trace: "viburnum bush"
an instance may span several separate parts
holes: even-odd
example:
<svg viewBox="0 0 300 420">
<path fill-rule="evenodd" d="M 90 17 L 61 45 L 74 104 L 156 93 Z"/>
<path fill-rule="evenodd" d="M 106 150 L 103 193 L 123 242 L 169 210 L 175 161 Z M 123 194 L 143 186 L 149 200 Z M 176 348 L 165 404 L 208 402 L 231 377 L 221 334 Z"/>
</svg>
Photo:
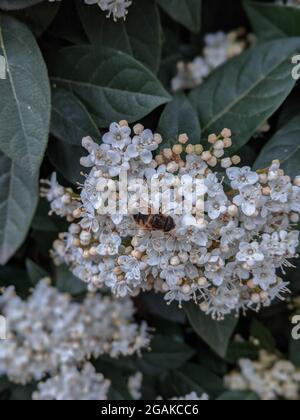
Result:
<svg viewBox="0 0 300 420">
<path fill-rule="evenodd" d="M 0 399 L 7 400 L 223 400 L 300 400 L 299 267 L 300 180 L 300 91 L 300 1 L 208 0 L 0 0 Z"/>
</svg>

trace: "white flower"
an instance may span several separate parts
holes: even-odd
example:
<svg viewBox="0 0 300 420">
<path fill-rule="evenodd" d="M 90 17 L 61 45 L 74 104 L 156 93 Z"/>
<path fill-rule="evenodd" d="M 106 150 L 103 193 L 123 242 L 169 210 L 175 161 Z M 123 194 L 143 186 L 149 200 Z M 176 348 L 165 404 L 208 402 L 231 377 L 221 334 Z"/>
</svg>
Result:
<svg viewBox="0 0 300 420">
<path fill-rule="evenodd" d="M 33 395 L 33 400 L 40 400 L 77 401 L 87 400 L 90 401 L 98 401 L 107 400 L 107 396 L 110 385 L 110 381 L 105 379 L 101 373 L 97 373 L 94 367 L 90 363 L 86 363 L 80 371 L 76 367 L 70 366 L 63 366 L 61 372 L 45 381 L 38 384 L 38 390 Z"/>
<path fill-rule="evenodd" d="M 238 261 L 242 262 L 246 262 L 249 266 L 252 266 L 264 260 L 264 254 L 261 252 L 259 243 L 258 242 L 254 242 L 250 243 L 242 242 L 239 246 L 239 251 L 236 257 Z"/>
<path fill-rule="evenodd" d="M 259 179 L 259 177 L 257 173 L 252 171 L 250 167 L 245 167 L 239 168 L 235 167 L 231 167 L 226 170 L 227 175 L 228 177 L 231 182 L 231 187 L 234 189 L 239 190 L 243 187 L 249 185 L 253 185 L 257 183 Z"/>
<path fill-rule="evenodd" d="M 122 150 L 131 143 L 131 137 L 130 139 L 131 129 L 127 126 L 120 126 L 120 125 L 116 123 L 112 123 L 110 126 L 109 131 L 108 133 L 104 134 L 102 139 L 104 143 L 110 145 L 114 148 L 120 150 Z"/>
<path fill-rule="evenodd" d="M 256 213 L 258 205 L 259 205 L 262 194 L 261 193 L 261 188 L 257 186 L 246 185 L 240 188 L 240 194 L 234 197 L 233 202 L 235 204 L 240 207 L 241 207 L 242 212 L 247 216 L 252 216 Z"/>
<path fill-rule="evenodd" d="M 252 274 L 253 272 L 253 283 L 261 287 L 261 289 L 265 291 L 269 289 L 270 286 L 276 283 L 277 279 L 275 268 L 271 266 L 271 264 L 262 265 L 264 266 L 253 268 Z"/>
<path fill-rule="evenodd" d="M 132 1 L 124 0 L 84 0 L 86 4 L 90 5 L 97 4 L 98 4 L 100 8 L 104 11 L 108 12 L 107 18 L 113 15 L 114 20 L 121 18 L 125 19 L 128 12 L 127 8 L 132 4 Z"/>
<path fill-rule="evenodd" d="M 208 215 L 212 220 L 216 219 L 226 212 L 227 210 L 227 197 L 223 194 L 219 194 L 211 198 L 209 198 L 205 204 L 205 210 L 207 211 Z"/>
<path fill-rule="evenodd" d="M 104 234 L 102 234 L 100 238 L 100 243 L 98 247 L 97 248 L 97 252 L 99 255 L 106 256 L 110 256 L 117 255 L 122 242 L 122 241 L 119 235 L 115 233 L 114 233 L 110 235 Z"/>
</svg>

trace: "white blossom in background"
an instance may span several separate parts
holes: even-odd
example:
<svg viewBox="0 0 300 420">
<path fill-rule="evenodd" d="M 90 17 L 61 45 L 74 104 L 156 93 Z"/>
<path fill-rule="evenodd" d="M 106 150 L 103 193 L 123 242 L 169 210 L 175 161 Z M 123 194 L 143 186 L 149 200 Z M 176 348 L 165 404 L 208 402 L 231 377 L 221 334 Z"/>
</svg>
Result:
<svg viewBox="0 0 300 420">
<path fill-rule="evenodd" d="M 209 400 L 209 396 L 207 394 L 203 394 L 200 396 L 198 396 L 196 392 L 191 392 L 191 393 L 184 396 L 178 397 L 174 397 L 169 400 L 178 400 L 197 401 L 195 400 L 203 401 L 207 401 Z"/>
<path fill-rule="evenodd" d="M 300 7 L 300 0 L 276 0 L 276 2 L 277 4 L 289 6 L 294 7 Z"/>
<path fill-rule="evenodd" d="M 192 89 L 201 84 L 206 77 L 215 69 L 226 62 L 229 59 L 242 53 L 247 47 L 253 43 L 252 36 L 246 37 L 244 31 L 240 29 L 229 33 L 219 32 L 212 34 L 207 34 L 204 38 L 204 46 L 202 55 L 195 58 L 192 62 L 186 63 L 181 61 L 177 65 L 177 75 L 173 78 L 171 83 L 173 92 Z"/>
<path fill-rule="evenodd" d="M 107 396 L 110 386 L 110 381 L 105 379 L 101 373 L 96 373 L 95 368 L 90 363 L 86 362 L 80 370 L 76 367 L 67 365 L 62 367 L 61 372 L 45 381 L 38 384 L 38 389 L 33 395 L 33 400 L 47 400 L 70 401 L 86 400 L 89 401 L 93 400 L 98 401 L 107 400 Z"/>
<path fill-rule="evenodd" d="M 134 375 L 130 376 L 128 380 L 128 385 L 127 383 L 129 393 L 134 400 L 140 400 L 142 396 L 142 390 L 141 392 L 143 380 L 143 374 L 140 372 L 136 372 Z"/>
<path fill-rule="evenodd" d="M 97 4 L 100 8 L 102 11 L 107 12 L 107 16 L 108 18 L 113 17 L 114 21 L 116 21 L 119 19 L 123 19 L 125 20 L 128 13 L 128 8 L 132 5 L 132 1 L 124 0 L 84 0 L 84 3 L 88 5 L 93 5 Z M 61 0 L 47 0 L 50 2 L 59 1 L 63 1 Z"/>
<path fill-rule="evenodd" d="M 253 391 L 262 400 L 299 400 L 300 396 L 300 369 L 295 367 L 290 361 L 282 359 L 278 356 L 264 351 L 260 351 L 258 360 L 254 361 L 247 359 L 241 359 L 239 362 L 239 370 L 228 374 L 225 378 L 225 386 L 229 389 L 235 391 Z"/>
<path fill-rule="evenodd" d="M 248 167 L 237 167 L 241 160 L 238 156 L 224 158 L 225 150 L 232 145 L 230 129 L 224 129 L 220 135 L 213 134 L 209 136 L 210 149 L 205 151 L 201 145 L 194 146 L 188 143 L 187 135 L 179 135 L 179 143 L 154 155 L 163 140 L 160 135 L 151 132 L 139 124 L 134 127 L 132 133 L 126 121 L 111 124 L 109 132 L 104 135 L 102 145 L 89 138 L 84 138 L 82 143 L 88 154 L 80 162 L 90 170 L 78 194 L 70 193 L 77 207 L 73 210 L 73 202 L 69 203 L 69 213 L 63 200 L 55 201 L 57 185 L 52 183 L 47 191 L 42 191 L 50 200 L 51 210 L 59 214 L 68 214 L 72 212 L 73 220 L 67 232 L 61 234 L 53 246 L 52 256 L 56 264 L 66 263 L 74 275 L 86 283 L 91 291 L 108 287 L 117 297 L 134 296 L 144 291 L 154 290 L 163 294 L 167 303 L 194 301 L 202 311 L 216 319 L 222 319 L 228 314 L 252 309 L 258 311 L 289 291 L 283 277 L 285 267 L 291 267 L 299 244 L 299 232 L 293 226 L 299 221 L 300 203 L 300 177 L 293 180 L 281 170 L 279 161 L 274 161 L 270 167 L 257 172 Z M 153 177 L 159 181 L 160 186 L 174 191 L 174 201 L 168 213 L 173 223 L 169 230 L 149 228 L 144 228 L 137 223 L 132 215 L 153 207 L 156 197 L 146 197 L 140 181 L 148 185 Z M 177 187 L 188 178 L 201 181 L 204 204 L 204 214 L 178 212 L 177 200 L 183 189 Z M 127 170 L 129 211 L 127 215 L 118 214 L 108 205 L 108 212 L 102 212 L 108 199 L 118 197 L 121 179 L 114 182 L 123 169 Z M 193 190 L 189 200 L 195 200 Z M 51 205 L 53 196 L 56 206 Z M 56 204 L 61 203 L 61 210 Z"/>
<path fill-rule="evenodd" d="M 25 384 L 33 380 L 40 381 L 48 374 L 52 375 L 61 370 L 64 365 L 76 367 L 90 358 L 106 354 L 111 357 L 128 356 L 138 353 L 143 349 L 149 347 L 150 339 L 146 323 L 136 324 L 133 319 L 134 309 L 132 301 L 127 298 L 122 300 L 95 294 L 87 296 L 81 303 L 73 302 L 69 295 L 60 293 L 57 289 L 49 286 L 47 281 L 41 281 L 34 289 L 31 295 L 25 302 L 16 295 L 13 288 L 8 288 L 0 298 L 0 311 L 6 317 L 7 323 L 8 339 L 0 341 L 0 375 L 7 375 L 12 382 Z"/>
</svg>

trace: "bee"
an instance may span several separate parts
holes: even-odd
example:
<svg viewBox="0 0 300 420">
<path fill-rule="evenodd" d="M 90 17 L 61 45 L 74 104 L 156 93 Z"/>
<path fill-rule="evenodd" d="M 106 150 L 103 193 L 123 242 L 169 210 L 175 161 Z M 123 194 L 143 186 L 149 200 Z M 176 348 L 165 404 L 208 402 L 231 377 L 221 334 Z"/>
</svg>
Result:
<svg viewBox="0 0 300 420">
<path fill-rule="evenodd" d="M 135 222 L 141 226 L 141 228 L 152 230 L 160 230 L 166 233 L 171 232 L 176 226 L 174 221 L 172 217 L 170 216 L 165 216 L 161 214 L 155 214 L 157 215 L 152 214 L 146 215 L 140 213 L 138 214 L 133 216 Z"/>
</svg>

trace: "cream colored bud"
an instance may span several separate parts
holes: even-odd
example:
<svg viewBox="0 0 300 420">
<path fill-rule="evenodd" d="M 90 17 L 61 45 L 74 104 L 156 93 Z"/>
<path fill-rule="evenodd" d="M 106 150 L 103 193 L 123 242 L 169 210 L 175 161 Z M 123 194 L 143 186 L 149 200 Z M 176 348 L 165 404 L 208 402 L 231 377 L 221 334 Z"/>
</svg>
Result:
<svg viewBox="0 0 300 420">
<path fill-rule="evenodd" d="M 216 157 L 214 156 L 212 156 L 211 159 L 208 160 L 207 163 L 209 166 L 213 167 L 217 166 L 218 162 Z"/>
<path fill-rule="evenodd" d="M 197 280 L 197 284 L 201 287 L 203 287 L 207 285 L 207 279 L 205 277 L 201 277 Z"/>
<path fill-rule="evenodd" d="M 259 175 L 260 183 L 263 185 L 267 184 L 268 180 L 268 178 L 267 174 L 261 174 Z"/>
<path fill-rule="evenodd" d="M 225 169 L 226 169 L 232 166 L 232 162 L 230 158 L 225 158 L 221 160 L 221 167 Z"/>
<path fill-rule="evenodd" d="M 197 144 L 196 146 L 195 144 L 195 152 L 197 155 L 201 155 L 203 153 L 204 149 L 202 145 L 201 144 Z"/>
<path fill-rule="evenodd" d="M 262 190 L 262 194 L 265 196 L 270 196 L 271 192 L 271 189 L 268 185 L 266 188 L 265 186 Z"/>
<path fill-rule="evenodd" d="M 171 159 L 173 157 L 173 153 L 171 149 L 170 148 L 166 148 L 164 149 L 163 150 L 163 156 L 167 159 Z"/>
<path fill-rule="evenodd" d="M 264 302 L 268 300 L 269 298 L 269 296 L 267 292 L 264 291 L 260 293 L 260 298 L 262 302 Z"/>
<path fill-rule="evenodd" d="M 162 285 L 162 289 L 164 292 L 168 292 L 170 289 L 167 283 L 165 283 Z"/>
<path fill-rule="evenodd" d="M 210 151 L 204 151 L 201 156 L 202 159 L 207 162 L 209 160 L 212 158 L 212 155 Z"/>
<path fill-rule="evenodd" d="M 171 173 L 174 173 L 178 171 L 179 167 L 179 166 L 176 162 L 172 161 L 174 162 L 170 162 L 167 166 L 167 171 Z"/>
<path fill-rule="evenodd" d="M 217 142 L 218 138 L 216 134 L 212 134 L 208 136 L 208 142 L 211 144 L 213 144 Z"/>
<path fill-rule="evenodd" d="M 296 176 L 293 182 L 294 185 L 298 187 L 300 187 L 300 176 Z"/>
<path fill-rule="evenodd" d="M 163 142 L 162 136 L 158 133 L 155 133 L 154 135 L 154 139 L 155 143 L 159 145 L 160 144 Z"/>
<path fill-rule="evenodd" d="M 136 124 L 133 128 L 133 130 L 134 134 L 139 135 L 144 131 L 144 126 L 141 124 Z"/>
<path fill-rule="evenodd" d="M 83 254 L 83 258 L 87 259 L 91 256 L 90 255 L 88 250 L 84 250 Z"/>
<path fill-rule="evenodd" d="M 256 285 L 254 284 L 253 280 L 249 280 L 247 283 L 247 287 L 250 289 L 255 289 Z"/>
<path fill-rule="evenodd" d="M 181 144 L 177 144 L 173 146 L 173 150 L 172 148 L 174 154 L 179 155 L 182 153 L 183 153 L 183 146 Z"/>
<path fill-rule="evenodd" d="M 121 120 L 119 123 L 119 124 L 121 127 L 128 126 L 128 121 L 126 120 Z"/>
<path fill-rule="evenodd" d="M 162 155 L 158 155 L 155 157 L 155 161 L 156 161 L 158 165 L 162 165 L 164 162 L 164 157 Z"/>
<path fill-rule="evenodd" d="M 81 216 L 81 209 L 77 208 L 79 209 L 75 209 L 73 212 L 73 216 L 76 220 L 76 218 L 80 218 Z"/>
<path fill-rule="evenodd" d="M 80 242 L 79 238 L 74 238 L 72 242 L 73 246 L 78 247 L 80 246 Z"/>
<path fill-rule="evenodd" d="M 231 162 L 232 160 L 233 165 L 237 165 L 241 163 L 241 158 L 237 155 L 233 155 L 235 156 L 231 157 Z"/>
<path fill-rule="evenodd" d="M 97 254 L 97 248 L 95 247 L 91 247 L 89 250 L 90 257 L 91 256 L 96 256 Z"/>
<path fill-rule="evenodd" d="M 232 145 L 232 139 L 230 138 L 224 138 L 223 142 L 224 144 L 224 148 L 230 148 Z"/>
<path fill-rule="evenodd" d="M 238 207 L 235 205 L 230 205 L 228 208 L 228 214 L 232 217 L 234 217 L 238 215 Z"/>
<path fill-rule="evenodd" d="M 206 302 L 204 302 L 200 304 L 200 307 L 201 311 L 206 312 L 207 312 L 209 308 L 209 304 Z"/>
<path fill-rule="evenodd" d="M 259 303 L 261 301 L 260 296 L 258 293 L 254 293 L 251 297 L 251 301 L 254 303 Z"/>
<path fill-rule="evenodd" d="M 175 256 L 171 258 L 170 263 L 172 266 L 176 266 L 180 265 L 180 260 L 178 256 Z"/>
<path fill-rule="evenodd" d="M 186 285 L 183 285 L 181 289 L 184 294 L 189 294 L 191 292 L 191 288 L 188 284 L 184 284 Z"/>
<path fill-rule="evenodd" d="M 189 136 L 188 138 L 187 134 L 180 134 L 178 138 L 178 141 L 179 143 L 184 145 L 185 144 L 189 141 Z"/>
<path fill-rule="evenodd" d="M 300 215 L 297 213 L 291 213 L 290 216 L 290 221 L 293 223 L 299 223 L 300 219 Z"/>
<path fill-rule="evenodd" d="M 221 133 L 221 136 L 224 138 L 230 138 L 232 135 L 232 133 L 230 129 L 226 128 L 224 128 Z"/>
<path fill-rule="evenodd" d="M 213 151 L 214 156 L 218 159 L 222 158 L 224 155 L 225 154 L 224 149 L 217 149 Z"/>
<path fill-rule="evenodd" d="M 224 149 L 224 145 L 223 140 L 218 140 L 213 146 L 213 148 L 217 150 L 218 149 Z"/>
<path fill-rule="evenodd" d="M 195 152 L 195 146 L 190 144 L 190 146 L 189 144 L 186 148 L 186 153 L 189 154 L 194 154 Z"/>
</svg>

